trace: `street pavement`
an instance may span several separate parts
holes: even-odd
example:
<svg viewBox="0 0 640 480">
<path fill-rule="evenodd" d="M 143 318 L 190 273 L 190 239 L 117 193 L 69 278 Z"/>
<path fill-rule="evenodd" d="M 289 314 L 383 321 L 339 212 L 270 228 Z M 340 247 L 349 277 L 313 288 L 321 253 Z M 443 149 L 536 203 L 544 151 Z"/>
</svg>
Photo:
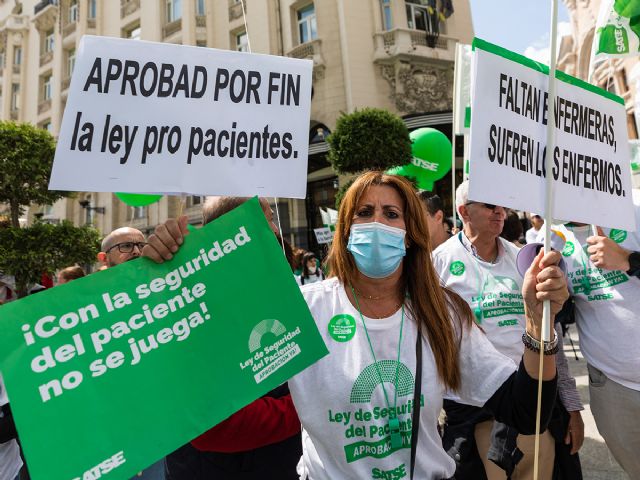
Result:
<svg viewBox="0 0 640 480">
<path fill-rule="evenodd" d="M 576 361 L 576 357 L 568 336 L 564 336 L 564 348 L 569 364 L 570 370 L 576 381 L 578 390 L 581 396 L 585 409 L 581 414 L 585 424 L 585 441 L 579 453 L 583 471 L 584 480 L 630 480 L 618 464 L 604 442 L 598 431 L 590 409 L 587 366 L 580 350 L 579 339 L 575 325 L 571 325 L 569 333 L 579 360 Z"/>
</svg>

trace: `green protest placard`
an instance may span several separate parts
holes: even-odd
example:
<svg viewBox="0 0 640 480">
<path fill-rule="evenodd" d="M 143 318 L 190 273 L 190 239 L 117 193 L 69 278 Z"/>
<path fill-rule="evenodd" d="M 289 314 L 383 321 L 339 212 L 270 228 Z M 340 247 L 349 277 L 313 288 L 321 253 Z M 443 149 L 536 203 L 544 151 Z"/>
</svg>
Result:
<svg viewBox="0 0 640 480">
<path fill-rule="evenodd" d="M 139 259 L 1 307 L 0 336 L 0 365 L 32 478 L 36 480 L 126 479 L 179 447 L 321 358 L 327 351 L 276 240 L 255 198 L 223 217 L 186 237 L 185 244 L 171 261 L 159 266 L 146 259 Z"/>
</svg>

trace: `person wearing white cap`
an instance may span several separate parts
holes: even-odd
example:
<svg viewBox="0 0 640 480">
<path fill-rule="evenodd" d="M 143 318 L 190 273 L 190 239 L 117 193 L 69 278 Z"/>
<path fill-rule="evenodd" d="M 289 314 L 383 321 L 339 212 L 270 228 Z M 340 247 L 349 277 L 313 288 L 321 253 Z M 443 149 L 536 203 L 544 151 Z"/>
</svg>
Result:
<svg viewBox="0 0 640 480">
<path fill-rule="evenodd" d="M 506 212 L 503 207 L 480 202 L 468 201 L 468 181 L 464 181 L 456 191 L 456 207 L 464 225 L 463 230 L 438 247 L 433 254 L 434 265 L 445 286 L 455 291 L 470 305 L 478 323 L 496 349 L 517 363 L 522 355 L 524 347 L 522 340 L 525 324 L 523 300 L 520 291 L 523 280 L 516 263 L 518 248 L 499 236 L 503 228 Z M 514 451 L 509 442 L 515 443 L 524 456 L 519 460 L 519 455 L 498 459 L 491 452 L 507 450 L 498 446 L 491 439 L 502 435 L 497 431 L 504 428 L 487 412 L 459 403 L 454 395 L 443 403 L 448 419 L 442 442 L 457 462 L 456 479 L 461 480 L 478 478 L 478 454 L 482 462 L 488 480 L 507 478 L 512 471 L 511 479 L 532 479 L 534 435 L 515 435 L 512 429 L 505 435 L 509 451 Z M 562 459 L 569 458 L 569 463 L 578 464 L 577 452 L 582 445 L 584 428 L 580 412 L 583 408 L 576 387 L 575 381 L 570 375 L 562 346 L 561 335 L 555 335 L 558 343 L 556 358 L 560 402 L 569 414 L 563 413 L 567 426 L 557 432 L 561 438 L 555 440 L 548 430 L 541 435 L 540 479 L 552 478 L 557 441 L 571 446 L 561 445 Z M 464 445 L 466 450 L 459 449 L 458 445 Z M 494 461 L 499 459 L 500 469 Z"/>
</svg>

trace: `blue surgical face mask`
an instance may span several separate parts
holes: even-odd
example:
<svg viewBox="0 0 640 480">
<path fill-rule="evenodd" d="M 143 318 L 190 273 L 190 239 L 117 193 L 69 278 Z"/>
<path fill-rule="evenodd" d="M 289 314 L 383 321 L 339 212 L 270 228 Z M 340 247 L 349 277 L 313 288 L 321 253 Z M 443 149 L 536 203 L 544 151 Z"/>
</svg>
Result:
<svg viewBox="0 0 640 480">
<path fill-rule="evenodd" d="M 352 253 L 358 270 L 367 277 L 374 278 L 384 278 L 395 272 L 398 268 L 402 259 L 406 254 L 404 239 L 406 234 L 404 230 L 375 222 L 360 224 L 352 224 L 347 249 Z"/>
</svg>

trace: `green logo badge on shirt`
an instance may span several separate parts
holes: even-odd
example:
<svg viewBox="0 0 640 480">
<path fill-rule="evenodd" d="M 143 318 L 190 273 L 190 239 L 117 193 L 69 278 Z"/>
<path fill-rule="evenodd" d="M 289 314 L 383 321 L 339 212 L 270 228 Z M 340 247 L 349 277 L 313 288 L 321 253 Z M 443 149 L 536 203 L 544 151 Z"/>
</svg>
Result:
<svg viewBox="0 0 640 480">
<path fill-rule="evenodd" d="M 627 237 L 627 231 L 623 230 L 616 229 L 612 229 L 609 234 L 609 238 L 610 238 L 618 244 L 623 242 Z"/>
<path fill-rule="evenodd" d="M 463 274 L 465 270 L 465 266 L 463 262 L 459 261 L 453 261 L 450 266 L 450 273 L 456 276 L 459 276 Z"/>
<path fill-rule="evenodd" d="M 575 245 L 571 242 L 566 242 L 564 248 L 561 253 L 562 253 L 562 255 L 566 257 L 570 256 L 574 253 L 575 249 Z"/>
<path fill-rule="evenodd" d="M 340 314 L 333 317 L 328 324 L 328 331 L 330 336 L 337 342 L 346 342 L 352 339 L 356 331 L 356 323 L 353 316 L 346 314 Z"/>
</svg>

